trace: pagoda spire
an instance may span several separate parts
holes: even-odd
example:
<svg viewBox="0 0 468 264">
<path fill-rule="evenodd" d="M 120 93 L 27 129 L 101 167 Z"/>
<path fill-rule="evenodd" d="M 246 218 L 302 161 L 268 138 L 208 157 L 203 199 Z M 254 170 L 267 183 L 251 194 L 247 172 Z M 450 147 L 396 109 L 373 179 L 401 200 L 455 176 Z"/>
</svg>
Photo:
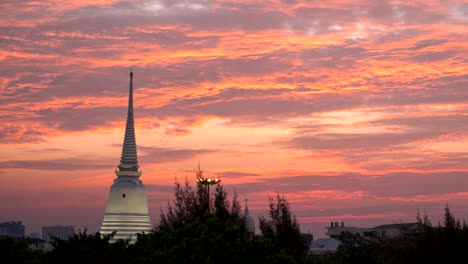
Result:
<svg viewBox="0 0 468 264">
<path fill-rule="evenodd" d="M 135 133 L 134 123 L 133 104 L 133 73 L 131 70 L 130 75 L 129 95 L 128 104 L 128 113 L 126 123 L 125 133 L 120 163 L 118 167 L 119 171 L 117 173 L 118 176 L 139 176 L 142 174 L 137 170 L 139 169 L 137 153 Z"/>
<path fill-rule="evenodd" d="M 245 207 L 244 214 L 245 216 L 249 216 L 248 202 L 248 198 L 245 198 Z"/>
<path fill-rule="evenodd" d="M 253 216 L 250 216 L 249 210 L 247 202 L 248 202 L 248 199 L 246 197 L 245 202 L 245 206 L 244 215 L 246 222 L 246 229 L 248 237 L 251 239 L 254 237 L 255 231 L 255 223 L 252 217 Z"/>
</svg>

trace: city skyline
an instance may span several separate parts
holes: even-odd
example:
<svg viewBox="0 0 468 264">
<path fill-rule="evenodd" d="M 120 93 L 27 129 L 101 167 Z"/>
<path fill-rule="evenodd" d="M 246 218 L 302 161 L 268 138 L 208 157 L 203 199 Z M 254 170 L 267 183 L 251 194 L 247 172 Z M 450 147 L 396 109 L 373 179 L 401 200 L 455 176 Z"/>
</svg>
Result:
<svg viewBox="0 0 468 264">
<path fill-rule="evenodd" d="M 370 226 L 401 221 L 415 221 L 417 208 L 436 222 L 440 219 L 446 202 L 456 216 L 468 220 L 468 119 L 467 35 L 468 5 L 460 1 L 332 1 L 313 3 L 306 1 L 122 1 L 104 0 L 92 5 L 81 1 L 8 1 L 0 2 L 0 86 L 0 175 L 1 221 L 20 220 L 25 224 L 27 233 L 39 231 L 43 225 L 72 224 L 78 230 L 86 226 L 92 231 L 98 231 L 106 206 L 108 189 L 112 182 L 122 146 L 127 104 L 127 83 L 123 81 L 132 67 L 135 76 L 135 123 L 140 162 L 147 191 L 150 215 L 154 225 L 159 219 L 159 213 L 173 197 L 174 178 L 194 182 L 198 162 L 207 176 L 220 177 L 230 196 L 236 191 L 240 201 L 249 198 L 249 210 L 258 225 L 258 216 L 268 213 L 268 195 L 285 194 L 304 231 L 321 234 L 331 220 L 357 226 Z"/>
</svg>

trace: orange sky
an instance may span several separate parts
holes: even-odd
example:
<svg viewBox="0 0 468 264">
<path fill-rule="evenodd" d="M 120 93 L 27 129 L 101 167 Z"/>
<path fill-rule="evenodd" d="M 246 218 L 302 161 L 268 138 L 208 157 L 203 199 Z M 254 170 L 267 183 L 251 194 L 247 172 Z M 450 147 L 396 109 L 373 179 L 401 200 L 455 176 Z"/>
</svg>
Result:
<svg viewBox="0 0 468 264">
<path fill-rule="evenodd" d="M 466 57 L 468 44 L 468 5 L 462 1 L 331 1 L 321 2 L 288 0 L 284 1 L 101 1 L 93 5 L 79 1 L 22 1 L 8 0 L 0 3 L 0 197 L 1 220 L 23 220 L 28 232 L 39 231 L 43 225 L 71 224 L 97 231 L 104 214 L 108 191 L 119 161 L 126 114 L 129 67 L 134 70 L 136 135 L 143 181 L 146 185 L 153 222 L 157 224 L 160 209 L 164 209 L 172 195 L 174 178 L 194 180 L 194 173 L 199 161 L 207 175 L 219 177 L 231 195 L 235 190 L 241 199 L 248 198 L 253 216 L 266 215 L 268 195 L 285 194 L 304 230 L 321 236 L 330 221 L 343 221 L 348 225 L 367 226 L 403 221 L 415 221 L 416 209 L 425 210 L 435 223 L 439 220 L 447 202 L 457 217 L 468 219 L 468 81 Z"/>
</svg>

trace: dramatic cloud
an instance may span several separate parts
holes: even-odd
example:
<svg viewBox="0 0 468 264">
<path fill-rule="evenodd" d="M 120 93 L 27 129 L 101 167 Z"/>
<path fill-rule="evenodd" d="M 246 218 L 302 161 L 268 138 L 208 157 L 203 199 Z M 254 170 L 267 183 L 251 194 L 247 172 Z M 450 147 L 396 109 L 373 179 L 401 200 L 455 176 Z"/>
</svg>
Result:
<svg viewBox="0 0 468 264">
<path fill-rule="evenodd" d="M 88 170 L 92 170 L 112 167 L 113 166 L 112 162 L 103 160 L 92 159 L 76 158 L 68 158 L 66 159 L 59 159 L 55 160 L 51 159 L 47 160 L 13 160 L 0 162 L 0 168 L 5 169 L 19 169 L 42 170 L 58 170 L 65 171 Z"/>
<path fill-rule="evenodd" d="M 252 173 L 242 172 L 226 171 L 224 172 L 216 173 L 217 176 L 221 178 L 237 178 L 244 177 L 261 176 L 260 174 Z"/>
<path fill-rule="evenodd" d="M 190 159 L 194 159 L 196 157 L 200 155 L 210 154 L 216 152 L 216 150 L 204 149 L 179 149 L 169 148 L 147 147 L 141 147 L 140 145 L 139 150 L 144 154 L 140 156 L 142 161 L 148 163 L 157 163 L 174 162 L 182 160 Z"/>
</svg>

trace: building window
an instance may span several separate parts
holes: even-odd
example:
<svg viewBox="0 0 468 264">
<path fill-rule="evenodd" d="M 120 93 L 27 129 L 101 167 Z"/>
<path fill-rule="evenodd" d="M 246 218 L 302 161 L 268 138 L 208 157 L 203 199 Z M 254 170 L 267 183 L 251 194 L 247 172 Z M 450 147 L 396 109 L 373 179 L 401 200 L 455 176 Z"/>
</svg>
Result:
<svg viewBox="0 0 468 264">
<path fill-rule="evenodd" d="M 123 195 L 122 193 L 122 197 L 125 198 L 126 196 L 125 192 Z"/>
</svg>

